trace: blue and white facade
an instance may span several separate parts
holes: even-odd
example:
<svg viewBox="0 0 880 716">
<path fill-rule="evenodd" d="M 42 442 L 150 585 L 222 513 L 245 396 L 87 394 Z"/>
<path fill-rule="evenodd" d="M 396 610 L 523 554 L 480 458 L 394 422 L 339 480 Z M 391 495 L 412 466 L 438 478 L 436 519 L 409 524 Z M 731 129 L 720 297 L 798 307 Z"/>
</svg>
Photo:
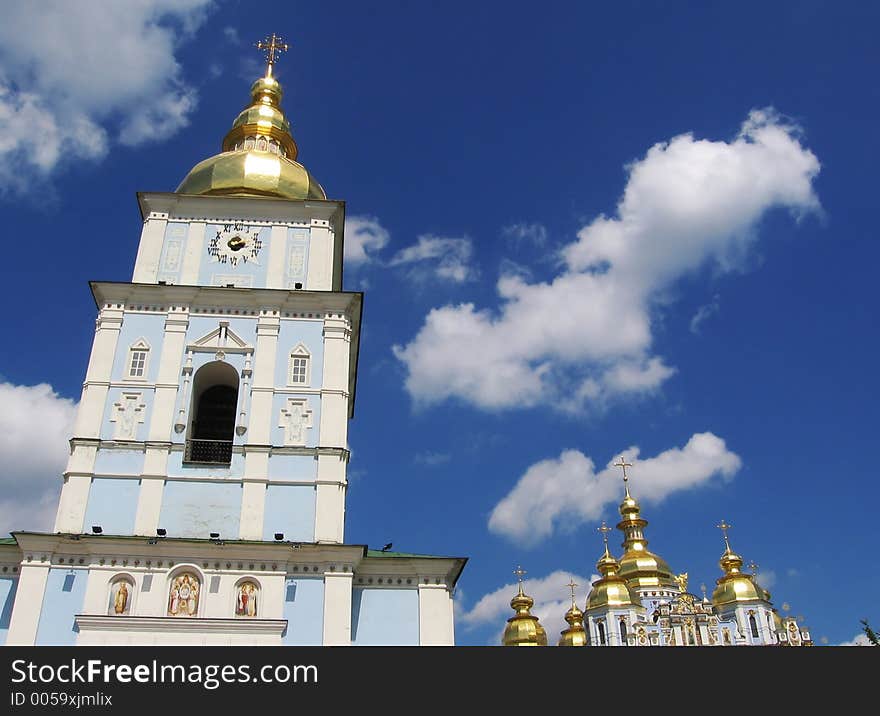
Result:
<svg viewBox="0 0 880 716">
<path fill-rule="evenodd" d="M 348 420 L 353 416 L 362 294 L 342 291 L 344 203 L 329 200 L 145 192 L 138 196 L 144 223 L 131 282 L 90 284 L 97 308 L 96 328 L 53 533 L 18 532 L 0 544 L 0 642 L 21 645 L 123 644 L 450 645 L 454 643 L 452 593 L 465 559 L 378 552 L 344 542 Z"/>
</svg>

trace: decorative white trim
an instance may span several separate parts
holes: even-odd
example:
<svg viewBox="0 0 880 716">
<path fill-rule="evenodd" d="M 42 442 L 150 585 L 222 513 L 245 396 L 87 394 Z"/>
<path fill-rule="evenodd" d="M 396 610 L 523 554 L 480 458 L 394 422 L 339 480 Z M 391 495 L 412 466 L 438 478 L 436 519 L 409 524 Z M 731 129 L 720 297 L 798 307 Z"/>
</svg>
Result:
<svg viewBox="0 0 880 716">
<path fill-rule="evenodd" d="M 80 630 L 99 631 L 144 632 L 230 633 L 247 634 L 264 634 L 281 636 L 289 621 L 285 619 L 197 618 L 126 616 L 110 616 L 77 614 L 74 622 Z"/>
</svg>

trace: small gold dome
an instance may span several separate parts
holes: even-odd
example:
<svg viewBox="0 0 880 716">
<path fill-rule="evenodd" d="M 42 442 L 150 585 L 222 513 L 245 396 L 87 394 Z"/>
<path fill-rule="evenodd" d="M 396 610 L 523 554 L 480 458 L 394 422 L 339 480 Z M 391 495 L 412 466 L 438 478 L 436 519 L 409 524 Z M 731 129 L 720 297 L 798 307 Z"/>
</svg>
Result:
<svg viewBox="0 0 880 716">
<path fill-rule="evenodd" d="M 539 622 L 538 617 L 531 614 L 530 610 L 535 601 L 523 592 L 522 582 L 520 582 L 518 594 L 509 602 L 516 613 L 508 619 L 502 641 L 503 646 L 547 646 L 546 632 Z"/>
<path fill-rule="evenodd" d="M 571 608 L 567 611 L 564 618 L 569 625 L 569 627 L 562 631 L 558 642 L 558 646 L 587 646 L 587 636 L 584 624 L 584 614 L 574 603 Z"/>
<path fill-rule="evenodd" d="M 620 506 L 621 521 L 616 527 L 623 532 L 625 537 L 623 545 L 625 551 L 619 562 L 619 573 L 632 588 L 651 588 L 678 589 L 675 574 L 665 560 L 647 549 L 648 542 L 644 535 L 644 529 L 649 523 L 640 517 L 640 506 L 627 490 L 625 498 Z"/>
<path fill-rule="evenodd" d="M 597 562 L 597 568 L 602 577 L 591 584 L 592 588 L 587 598 L 586 605 L 587 611 L 607 606 L 642 606 L 638 596 L 619 573 L 620 567 L 619 563 L 610 553 L 606 544 L 604 553 Z"/>
<path fill-rule="evenodd" d="M 176 189 L 177 193 L 244 196 L 265 196 L 289 199 L 327 199 L 324 190 L 304 166 L 296 161 L 298 149 L 290 131 L 290 124 L 280 107 L 283 91 L 278 81 L 267 70 L 267 75 L 254 82 L 251 89 L 251 104 L 240 112 L 222 143 L 222 152 L 198 163 L 187 175 Z"/>
<path fill-rule="evenodd" d="M 728 543 L 726 550 L 718 562 L 724 573 L 717 581 L 712 597 L 712 604 L 717 607 L 725 606 L 735 602 L 770 601 L 770 593 L 759 585 L 754 576 L 746 574 L 741 571 L 743 559 L 731 550 Z"/>
</svg>

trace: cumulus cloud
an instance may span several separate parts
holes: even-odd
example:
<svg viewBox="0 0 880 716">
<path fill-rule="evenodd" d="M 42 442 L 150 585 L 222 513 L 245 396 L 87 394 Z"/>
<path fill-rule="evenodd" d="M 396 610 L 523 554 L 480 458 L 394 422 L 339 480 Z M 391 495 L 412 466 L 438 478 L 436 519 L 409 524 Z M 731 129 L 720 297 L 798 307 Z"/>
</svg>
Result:
<svg viewBox="0 0 880 716">
<path fill-rule="evenodd" d="M 538 617 L 547 634 L 549 646 L 557 643 L 560 632 L 568 626 L 564 620 L 564 615 L 571 605 L 569 582 L 573 580 L 576 585 L 576 600 L 579 607 L 583 609 L 591 583 L 600 577 L 595 574 L 588 578 L 572 572 L 557 570 L 544 577 L 523 580 L 523 588 L 526 594 L 534 599 L 535 603 L 530 612 Z M 517 592 L 517 582 L 511 582 L 480 598 L 470 610 L 461 609 L 456 615 L 456 621 L 469 630 L 485 624 L 493 624 L 499 627 L 491 642 L 495 646 L 501 643 L 501 638 L 506 620 L 514 613 L 510 606 L 510 601 Z"/>
<path fill-rule="evenodd" d="M 546 227 L 539 223 L 516 223 L 502 228 L 501 234 L 515 245 L 526 243 L 542 246 L 546 244 L 548 235 Z"/>
<path fill-rule="evenodd" d="M 417 243 L 401 250 L 395 254 L 389 262 L 389 266 L 404 266 L 408 268 L 408 275 L 415 280 L 422 280 L 432 276 L 439 279 L 460 283 L 477 278 L 477 272 L 471 263 L 473 252 L 472 242 L 467 238 L 448 238 L 429 235 L 418 236 Z"/>
<path fill-rule="evenodd" d="M 141 0 L 125 3 L 110 3 L 93 0 L 45 0 L 39 3 L 10 3 L 4 8 L 0 39 L 0 192 L 26 189 L 31 176 L 46 178 L 67 159 L 97 160 L 105 156 L 114 140 L 130 146 L 164 139 L 186 126 L 197 101 L 195 90 L 185 82 L 174 52 L 182 41 L 190 37 L 203 21 L 212 0 Z"/>
<path fill-rule="evenodd" d="M 600 216 L 578 232 L 577 239 L 562 249 L 563 270 L 548 282 L 533 282 L 521 273 L 503 273 L 497 282 L 499 308 L 480 308 L 471 302 L 431 309 L 417 335 L 406 345 L 393 346 L 394 354 L 407 367 L 406 388 L 418 407 L 454 398 L 483 409 L 496 410 L 545 404 L 574 411 L 589 403 L 599 404 L 615 396 L 656 390 L 674 371 L 660 356 L 652 355 L 653 319 L 670 286 L 681 277 L 710 265 L 720 272 L 737 268 L 755 240 L 761 217 L 774 208 L 785 208 L 798 218 L 821 209 L 811 184 L 821 168 L 815 155 L 801 144 L 799 129 L 770 110 L 753 110 L 731 141 L 711 141 L 684 134 L 650 147 L 646 155 L 628 166 L 628 180 L 613 217 Z"/>
<path fill-rule="evenodd" d="M 50 385 L 21 386 L 0 382 L 0 405 L 4 406 L 0 414 L 0 463 L 5 467 L 0 473 L 0 536 L 12 530 L 47 530 L 52 528 L 64 470 L 69 452 L 68 441 L 72 433 L 76 407 L 73 401 L 59 396 Z"/>
<path fill-rule="evenodd" d="M 578 450 L 568 449 L 557 457 L 541 461 L 529 467 L 511 491 L 492 510 L 488 524 L 490 531 L 527 546 L 535 545 L 558 531 L 572 531 L 585 522 L 598 519 L 606 505 L 619 503 L 621 497 L 620 470 L 614 467 L 615 457 L 601 470 L 597 471 L 593 460 Z M 741 459 L 727 448 L 724 440 L 709 432 L 693 434 L 683 448 L 671 448 L 651 458 L 639 459 L 640 448 L 633 446 L 617 453 L 635 464 L 633 490 L 640 501 L 657 503 L 677 491 L 701 486 L 717 475 L 728 481 L 741 467 Z"/>
<path fill-rule="evenodd" d="M 838 646 L 872 646 L 863 631 L 855 636 L 852 640 L 840 643 Z"/>
<path fill-rule="evenodd" d="M 345 219 L 344 260 L 347 267 L 356 267 L 374 260 L 374 254 L 381 250 L 388 242 L 390 238 L 389 232 L 382 226 L 377 218 L 369 216 L 352 216 Z"/>
<path fill-rule="evenodd" d="M 699 334 L 703 323 L 711 317 L 717 314 L 720 310 L 720 297 L 716 294 L 710 303 L 700 306 L 690 321 L 690 331 L 695 334 Z"/>
</svg>

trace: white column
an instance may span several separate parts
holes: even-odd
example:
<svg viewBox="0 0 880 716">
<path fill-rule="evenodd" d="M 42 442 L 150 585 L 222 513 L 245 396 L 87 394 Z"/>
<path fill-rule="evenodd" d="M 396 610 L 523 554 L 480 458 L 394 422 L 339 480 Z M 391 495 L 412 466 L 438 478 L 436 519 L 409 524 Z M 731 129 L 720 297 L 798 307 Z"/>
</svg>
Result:
<svg viewBox="0 0 880 716">
<path fill-rule="evenodd" d="M 158 274 L 159 262 L 169 214 L 160 212 L 151 212 L 146 219 L 142 233 L 134 269 L 132 281 L 136 283 L 156 283 Z"/>
<path fill-rule="evenodd" d="M 160 526 L 159 522 L 165 481 L 164 476 L 156 476 L 142 475 L 137 507 L 133 534 L 151 537 L 156 536 L 156 528 Z"/>
<path fill-rule="evenodd" d="M 205 253 L 205 230 L 206 224 L 202 222 L 191 222 L 188 227 L 187 240 L 180 277 L 180 283 L 184 285 L 197 285 L 200 265 Z"/>
<path fill-rule="evenodd" d="M 246 478 L 243 482 L 243 489 L 239 531 L 239 539 L 246 540 L 263 540 L 263 527 L 266 493 L 268 479 L 256 480 Z M 263 452 L 263 457 L 268 458 L 267 454 Z M 252 458 L 249 454 L 247 459 Z"/>
<path fill-rule="evenodd" d="M 288 259 L 287 252 L 287 244 L 288 226 L 276 225 L 271 228 L 266 279 L 266 288 L 287 289 L 288 287 L 285 283 L 285 277 Z"/>
<path fill-rule="evenodd" d="M 252 393 L 248 431 L 248 444 L 267 445 L 271 443 L 272 403 L 274 392 L 274 376 L 280 321 L 277 311 L 262 310 L 257 325 L 257 333 L 253 372 Z"/>
<path fill-rule="evenodd" d="M 305 288 L 309 290 L 332 290 L 333 235 L 328 220 L 311 219 L 309 247 L 308 270 Z"/>
<path fill-rule="evenodd" d="M 324 572 L 323 646 L 351 646 L 351 611 L 353 572 Z"/>
<path fill-rule="evenodd" d="M 453 599 L 450 590 L 443 584 L 420 584 L 418 588 L 419 602 L 419 641 L 421 646 L 454 646 L 454 639 Z"/>
<path fill-rule="evenodd" d="M 176 399 L 179 388 L 183 356 L 185 345 L 189 314 L 187 308 L 176 308 L 168 312 L 165 323 L 163 342 L 159 362 L 153 406 L 147 441 L 169 442 L 172 434 Z"/>
<path fill-rule="evenodd" d="M 7 646 L 33 646 L 35 642 L 49 570 L 49 563 L 36 564 L 22 563 L 19 580 L 6 641 Z"/>
<path fill-rule="evenodd" d="M 97 319 L 95 336 L 93 343 L 74 430 L 74 437 L 99 437 L 118 339 L 123 320 L 123 309 L 114 304 L 112 308 L 103 307 L 100 311 Z"/>
<path fill-rule="evenodd" d="M 344 537 L 345 494 L 346 494 L 345 460 L 343 456 L 318 454 L 316 498 L 315 529 L 314 538 L 316 542 L 327 543 L 343 543 Z"/>
</svg>

